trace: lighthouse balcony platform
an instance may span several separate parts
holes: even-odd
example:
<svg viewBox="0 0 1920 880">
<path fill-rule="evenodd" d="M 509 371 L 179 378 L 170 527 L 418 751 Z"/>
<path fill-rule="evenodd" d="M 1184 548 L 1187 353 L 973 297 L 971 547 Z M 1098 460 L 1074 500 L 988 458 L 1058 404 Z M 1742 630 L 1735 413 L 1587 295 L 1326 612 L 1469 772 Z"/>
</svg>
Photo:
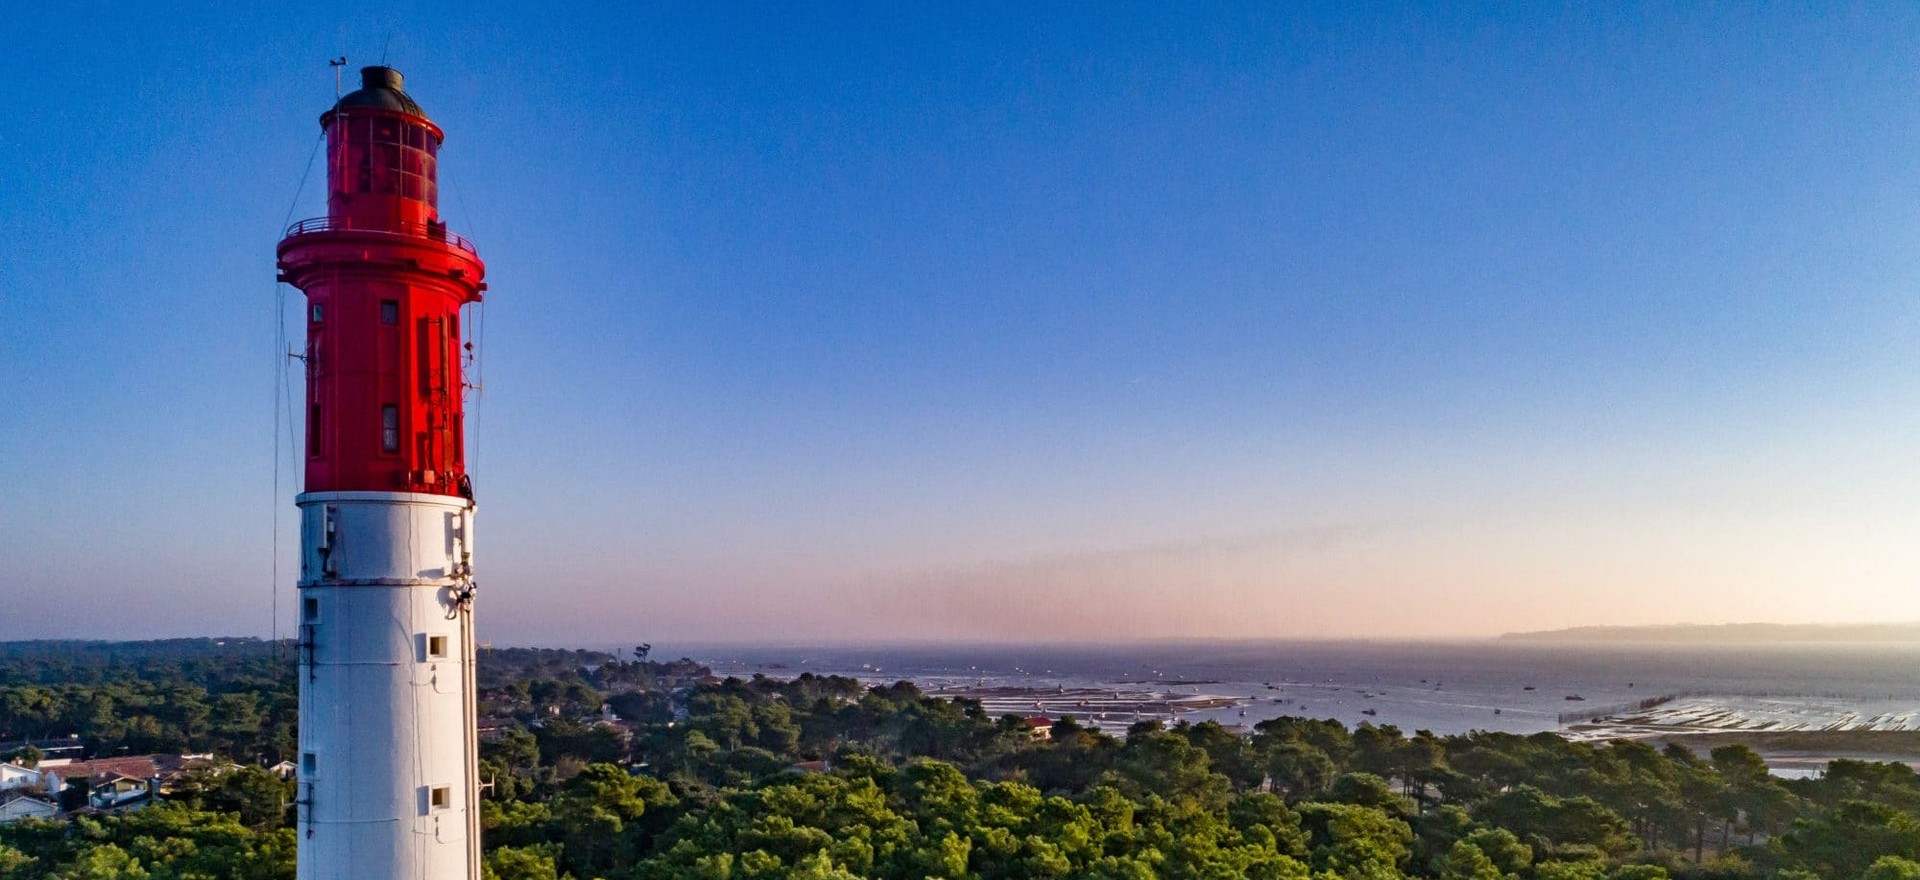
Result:
<svg viewBox="0 0 1920 880">
<path fill-rule="evenodd" d="M 346 232 L 414 239 L 425 239 L 450 245 L 471 254 L 477 254 L 477 249 L 471 241 L 449 230 L 445 224 L 429 222 L 424 224 L 404 223 L 390 223 L 377 227 L 355 227 L 347 220 L 328 217 L 317 217 L 298 221 L 287 228 L 285 239 L 315 233 Z"/>
</svg>

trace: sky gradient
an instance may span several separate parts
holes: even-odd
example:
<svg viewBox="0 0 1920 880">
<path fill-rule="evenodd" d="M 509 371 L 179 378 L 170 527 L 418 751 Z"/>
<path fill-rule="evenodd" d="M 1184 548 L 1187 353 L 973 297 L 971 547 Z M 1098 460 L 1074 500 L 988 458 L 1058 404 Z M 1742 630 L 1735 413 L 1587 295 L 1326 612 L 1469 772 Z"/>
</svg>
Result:
<svg viewBox="0 0 1920 880">
<path fill-rule="evenodd" d="M 273 247 L 287 219 L 323 214 L 321 180 L 301 180 L 334 89 L 326 58 L 392 64 L 445 131 L 442 213 L 489 262 L 480 398 L 470 404 L 482 637 L 506 644 L 1479 635 L 1584 624 L 1920 620 L 1920 9 L 1912 6 L 1516 9 L 1337 4 L 706 4 L 562 14 L 517 4 L 259 3 L 165 11 L 46 4 L 8 10 L 0 72 L 14 84 L 0 127 L 0 638 L 261 634 L 293 606 L 294 486 L 283 420 L 275 494 L 276 302 L 299 315 L 299 293 L 273 284 Z M 274 510 L 280 510 L 280 584 L 273 582 Z"/>
</svg>

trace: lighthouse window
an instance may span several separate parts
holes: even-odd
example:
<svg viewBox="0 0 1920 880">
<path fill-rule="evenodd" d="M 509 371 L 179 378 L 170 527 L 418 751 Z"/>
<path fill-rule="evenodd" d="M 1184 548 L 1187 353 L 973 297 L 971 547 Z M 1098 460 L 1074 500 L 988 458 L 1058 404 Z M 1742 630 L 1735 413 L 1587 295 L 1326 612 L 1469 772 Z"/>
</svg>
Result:
<svg viewBox="0 0 1920 880">
<path fill-rule="evenodd" d="M 450 786 L 437 786 L 431 788 L 429 794 L 429 809 L 435 811 L 447 809 L 450 805 Z"/>
<path fill-rule="evenodd" d="M 320 601 L 316 598 L 306 598 L 303 602 L 303 622 L 311 624 L 319 622 L 320 618 Z"/>
<path fill-rule="evenodd" d="M 397 325 L 399 321 L 399 312 L 397 300 L 381 300 L 380 305 L 380 323 L 384 325 Z"/>
<path fill-rule="evenodd" d="M 444 636 L 427 636 L 426 641 L 426 656 L 428 660 L 445 660 L 448 656 L 448 638 Z"/>
<path fill-rule="evenodd" d="M 426 128 L 382 118 L 370 130 L 360 129 L 366 132 L 366 150 L 363 154 L 361 190 L 401 196 L 433 203 L 437 201 L 436 182 L 437 140 Z"/>
<path fill-rule="evenodd" d="M 390 453 L 398 452 L 400 444 L 400 431 L 397 405 L 389 404 L 382 406 L 381 414 L 382 434 L 382 451 Z"/>
<path fill-rule="evenodd" d="M 300 772 L 302 777 L 310 777 L 314 776 L 317 768 L 317 757 L 315 753 L 311 752 L 304 752 L 301 757 Z"/>
<path fill-rule="evenodd" d="M 311 304 L 310 319 L 312 323 L 321 323 L 323 319 L 323 307 L 320 303 Z"/>
</svg>

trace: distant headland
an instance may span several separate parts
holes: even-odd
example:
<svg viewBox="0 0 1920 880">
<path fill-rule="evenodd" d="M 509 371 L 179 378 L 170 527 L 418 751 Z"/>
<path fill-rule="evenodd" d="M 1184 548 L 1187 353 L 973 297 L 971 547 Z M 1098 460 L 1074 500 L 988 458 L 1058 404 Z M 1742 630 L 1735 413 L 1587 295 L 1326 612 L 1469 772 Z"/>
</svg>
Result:
<svg viewBox="0 0 1920 880">
<path fill-rule="evenodd" d="M 1524 642 L 1564 642 L 1602 644 L 1705 644 L 1862 643 L 1920 643 L 1920 622 L 1881 624 L 1786 624 L 1756 623 L 1708 625 L 1687 624 L 1634 626 L 1588 626 L 1546 631 L 1507 633 L 1498 637 L 1501 641 Z"/>
</svg>

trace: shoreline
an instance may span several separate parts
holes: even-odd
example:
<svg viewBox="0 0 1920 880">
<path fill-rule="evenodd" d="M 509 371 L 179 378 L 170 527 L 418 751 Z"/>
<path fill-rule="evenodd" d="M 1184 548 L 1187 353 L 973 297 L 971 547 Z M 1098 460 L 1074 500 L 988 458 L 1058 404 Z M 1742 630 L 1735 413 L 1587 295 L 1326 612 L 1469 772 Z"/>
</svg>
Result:
<svg viewBox="0 0 1920 880">
<path fill-rule="evenodd" d="M 1123 733 L 1128 726 L 1139 721 L 1158 721 L 1170 723 L 1192 714 L 1241 706 L 1247 702 L 1242 698 L 1213 694 L 1182 694 L 1161 690 L 1123 690 L 1110 687 L 1058 685 L 1052 688 L 1017 685 L 929 685 L 916 682 L 929 697 L 976 699 L 990 716 L 1043 716 L 1053 719 L 1070 716 L 1078 723 L 1112 733 Z"/>
<path fill-rule="evenodd" d="M 1701 752 L 1735 741 L 1755 749 L 1780 775 L 1808 775 L 1835 759 L 1920 763 L 1920 660 L 1786 650 L 1733 659 L 1705 651 L 1698 662 L 1675 664 L 1672 657 L 1632 651 L 1594 655 L 1577 649 L 1545 658 L 1511 650 L 1413 650 L 1405 646 L 1317 646 L 1264 650 L 1043 650 L 859 651 L 743 652 L 711 661 L 718 675 L 845 675 L 869 685 L 911 680 L 930 696 L 977 698 L 991 715 L 1067 717 L 1114 734 L 1136 721 L 1213 721 L 1240 732 L 1271 718 L 1289 716 L 1396 727 L 1408 734 L 1426 730 L 1442 736 L 1487 731 L 1525 736 L 1545 732 L 1588 743 L 1623 738 L 1666 744 L 1673 741 Z"/>
</svg>

